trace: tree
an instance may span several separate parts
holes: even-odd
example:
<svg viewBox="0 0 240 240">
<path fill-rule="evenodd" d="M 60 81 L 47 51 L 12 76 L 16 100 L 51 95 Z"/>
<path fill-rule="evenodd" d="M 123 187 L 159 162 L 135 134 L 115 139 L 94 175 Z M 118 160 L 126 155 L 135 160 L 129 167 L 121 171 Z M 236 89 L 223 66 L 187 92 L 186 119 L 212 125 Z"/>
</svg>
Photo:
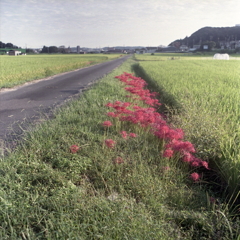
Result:
<svg viewBox="0 0 240 240">
<path fill-rule="evenodd" d="M 49 47 L 43 46 L 41 53 L 58 53 L 58 48 L 55 46 L 51 46 Z"/>
<path fill-rule="evenodd" d="M 49 53 L 58 53 L 58 48 L 55 46 L 50 46 L 49 49 Z"/>
<path fill-rule="evenodd" d="M 49 53 L 49 47 L 43 46 L 41 53 Z"/>
<path fill-rule="evenodd" d="M 13 44 L 12 43 L 8 43 L 4 46 L 7 48 L 13 48 Z"/>
<path fill-rule="evenodd" d="M 34 53 L 34 50 L 32 49 L 26 49 L 26 53 Z"/>
<path fill-rule="evenodd" d="M 5 48 L 6 44 L 0 41 L 0 48 Z"/>
<path fill-rule="evenodd" d="M 59 53 L 67 53 L 67 51 L 65 47 L 63 48 L 64 47 L 59 47 L 58 50 Z"/>
</svg>

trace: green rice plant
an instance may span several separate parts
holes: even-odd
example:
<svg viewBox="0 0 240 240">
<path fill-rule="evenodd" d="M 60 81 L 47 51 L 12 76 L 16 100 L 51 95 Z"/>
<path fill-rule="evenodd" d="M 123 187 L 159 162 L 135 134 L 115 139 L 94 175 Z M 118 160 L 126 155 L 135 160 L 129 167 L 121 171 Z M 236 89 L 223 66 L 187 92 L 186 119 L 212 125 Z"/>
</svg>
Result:
<svg viewBox="0 0 240 240">
<path fill-rule="evenodd" d="M 11 56 L 0 56 L 1 67 L 1 71 L 0 88 L 7 88 L 37 79 L 48 77 L 52 75 L 69 71 L 89 66 L 95 64 L 107 61 L 119 57 L 119 55 L 93 54 L 89 55 L 65 54 L 52 54 L 48 55 L 40 54 L 35 55 Z"/>
<path fill-rule="evenodd" d="M 183 128 L 187 138 L 195 144 L 201 158 L 209 160 L 213 167 L 219 171 L 225 181 L 229 186 L 229 191 L 230 195 L 238 195 L 240 188 L 239 182 L 240 178 L 240 152 L 239 147 L 240 127 L 239 123 L 240 115 L 240 98 L 239 93 L 240 83 L 239 79 L 240 69 L 239 61 L 235 60 L 227 61 L 201 60 L 189 60 L 167 61 L 139 61 L 141 71 L 159 87 L 163 93 L 171 94 L 172 98 L 176 101 L 177 105 L 169 102 L 167 98 L 163 100 L 170 112 L 181 106 L 179 114 L 172 116 L 172 120 L 175 126 Z"/>
</svg>

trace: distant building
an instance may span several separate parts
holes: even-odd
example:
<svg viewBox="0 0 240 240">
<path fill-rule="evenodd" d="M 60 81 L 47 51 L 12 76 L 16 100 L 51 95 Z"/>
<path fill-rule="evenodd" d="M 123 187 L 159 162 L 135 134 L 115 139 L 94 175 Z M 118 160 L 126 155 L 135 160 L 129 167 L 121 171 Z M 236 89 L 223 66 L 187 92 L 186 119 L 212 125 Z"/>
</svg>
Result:
<svg viewBox="0 0 240 240">
<path fill-rule="evenodd" d="M 147 52 L 146 48 L 140 48 L 142 49 L 137 49 L 135 50 L 136 54 L 143 54 Z"/>
<path fill-rule="evenodd" d="M 198 49 L 200 49 L 201 45 L 193 45 L 193 48 Z"/>
<path fill-rule="evenodd" d="M 185 45 L 181 45 L 179 49 L 180 49 L 180 51 L 184 52 L 188 51 L 189 48 Z"/>
<path fill-rule="evenodd" d="M 159 47 L 146 47 L 146 52 L 149 53 L 155 53 L 158 48 Z"/>
<path fill-rule="evenodd" d="M 176 47 L 172 46 L 167 46 L 169 47 L 159 48 L 156 52 L 156 53 L 159 52 L 157 53 L 162 52 L 170 52 L 168 53 L 174 52 L 178 52 L 179 51 Z"/>
<path fill-rule="evenodd" d="M 236 48 L 240 48 L 240 40 L 238 41 L 236 41 L 235 49 Z"/>
<path fill-rule="evenodd" d="M 207 45 L 203 45 L 203 50 L 208 50 L 209 48 L 209 46 Z"/>
<path fill-rule="evenodd" d="M 15 50 L 9 50 L 8 55 L 13 56 L 21 55 L 23 53 L 21 51 Z"/>
<path fill-rule="evenodd" d="M 193 45 L 193 48 L 190 48 L 189 51 L 192 52 L 196 51 L 200 49 L 201 45 Z"/>
</svg>

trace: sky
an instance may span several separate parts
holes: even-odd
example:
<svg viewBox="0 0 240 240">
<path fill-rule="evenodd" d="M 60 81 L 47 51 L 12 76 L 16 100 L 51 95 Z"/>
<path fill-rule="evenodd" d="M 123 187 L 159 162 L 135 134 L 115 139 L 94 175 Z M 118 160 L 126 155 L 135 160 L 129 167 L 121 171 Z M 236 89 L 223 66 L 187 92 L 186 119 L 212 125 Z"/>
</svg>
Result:
<svg viewBox="0 0 240 240">
<path fill-rule="evenodd" d="M 155 47 L 161 45 L 166 46 L 176 39 L 180 39 L 190 35 L 201 28 L 206 26 L 213 27 L 230 27 L 240 24 L 240 0 L 132 0 L 0 0 L 0 41 L 7 43 L 9 42 L 23 48 L 41 48 L 44 46 L 66 46 L 75 47 L 78 45 L 81 47 L 98 48 L 120 46 L 151 46 Z"/>
</svg>

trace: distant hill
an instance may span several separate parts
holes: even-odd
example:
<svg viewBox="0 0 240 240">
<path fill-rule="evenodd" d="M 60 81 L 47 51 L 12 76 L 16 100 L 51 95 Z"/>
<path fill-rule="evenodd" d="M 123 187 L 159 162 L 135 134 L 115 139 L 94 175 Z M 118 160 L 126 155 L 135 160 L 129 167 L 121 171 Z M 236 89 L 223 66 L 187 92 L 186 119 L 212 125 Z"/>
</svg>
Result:
<svg viewBox="0 0 240 240">
<path fill-rule="evenodd" d="M 237 26 L 233 27 L 204 27 L 200 29 L 193 33 L 190 37 L 186 37 L 183 39 L 178 39 L 170 43 L 168 46 L 185 45 L 189 47 L 193 47 L 195 45 L 200 45 L 204 43 L 204 42 L 208 42 L 212 41 L 216 43 L 216 47 L 220 46 L 221 41 L 222 42 L 227 42 L 240 40 L 240 26 Z"/>
</svg>

